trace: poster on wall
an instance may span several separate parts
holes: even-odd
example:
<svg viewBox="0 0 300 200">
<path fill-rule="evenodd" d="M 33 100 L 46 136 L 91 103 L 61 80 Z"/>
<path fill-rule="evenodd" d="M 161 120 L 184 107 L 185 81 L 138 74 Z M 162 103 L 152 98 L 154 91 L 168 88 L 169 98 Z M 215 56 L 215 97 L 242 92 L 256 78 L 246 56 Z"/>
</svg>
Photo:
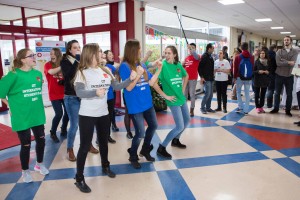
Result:
<svg viewBox="0 0 300 200">
<path fill-rule="evenodd" d="M 63 52 L 61 53 L 65 53 L 66 49 L 65 46 L 65 42 L 61 41 L 49 41 L 37 40 L 35 41 L 36 49 L 36 69 L 42 71 L 44 83 L 42 89 L 42 94 L 44 105 L 45 106 L 51 106 L 51 103 L 49 99 L 48 92 L 48 84 L 46 78 L 44 74 L 44 66 L 49 60 L 50 62 L 50 53 L 51 49 L 55 47 L 60 49 Z"/>
</svg>

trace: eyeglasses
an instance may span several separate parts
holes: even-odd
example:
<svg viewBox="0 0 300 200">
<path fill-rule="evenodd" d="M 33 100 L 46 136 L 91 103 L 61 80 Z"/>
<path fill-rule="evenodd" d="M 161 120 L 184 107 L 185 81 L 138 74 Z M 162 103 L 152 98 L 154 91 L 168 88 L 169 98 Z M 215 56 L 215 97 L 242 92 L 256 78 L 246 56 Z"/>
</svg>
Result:
<svg viewBox="0 0 300 200">
<path fill-rule="evenodd" d="M 31 54 L 23 58 L 30 58 L 28 57 L 33 58 L 37 55 L 35 54 Z"/>
</svg>

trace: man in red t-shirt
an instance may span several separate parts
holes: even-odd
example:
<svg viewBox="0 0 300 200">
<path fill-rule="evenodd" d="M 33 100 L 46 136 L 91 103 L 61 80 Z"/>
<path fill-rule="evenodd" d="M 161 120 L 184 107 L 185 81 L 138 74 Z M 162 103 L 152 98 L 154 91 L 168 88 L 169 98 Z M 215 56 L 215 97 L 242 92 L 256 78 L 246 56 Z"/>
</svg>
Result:
<svg viewBox="0 0 300 200">
<path fill-rule="evenodd" d="M 196 87 L 198 76 L 198 67 L 200 60 L 200 55 L 197 54 L 196 49 L 196 44 L 192 43 L 188 45 L 189 55 L 189 56 L 185 59 L 184 66 L 189 76 L 189 80 L 187 86 L 186 85 L 185 95 L 187 99 L 189 93 L 190 96 L 191 103 L 190 110 L 190 116 L 192 117 L 194 116 L 195 98 Z"/>
</svg>

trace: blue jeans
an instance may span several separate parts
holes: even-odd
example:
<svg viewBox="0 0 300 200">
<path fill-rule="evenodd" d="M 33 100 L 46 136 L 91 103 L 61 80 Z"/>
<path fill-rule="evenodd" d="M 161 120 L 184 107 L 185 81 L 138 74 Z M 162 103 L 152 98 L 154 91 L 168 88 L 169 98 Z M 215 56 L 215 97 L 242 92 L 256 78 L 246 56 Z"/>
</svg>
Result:
<svg viewBox="0 0 300 200">
<path fill-rule="evenodd" d="M 136 160 L 138 159 L 137 152 L 141 139 L 144 137 L 144 142 L 143 147 L 149 148 L 150 147 L 152 138 L 158 126 L 157 121 L 156 114 L 153 106 L 151 108 L 143 112 L 131 115 L 135 130 L 135 134 L 132 140 L 132 143 L 130 151 L 130 159 L 131 161 Z M 144 118 L 148 125 L 148 126 L 145 132 Z"/>
<path fill-rule="evenodd" d="M 211 102 L 213 95 L 213 81 L 205 81 L 204 84 L 205 95 L 204 96 L 201 103 L 201 110 L 204 111 L 211 109 Z"/>
<path fill-rule="evenodd" d="M 280 76 L 276 74 L 275 81 L 275 95 L 274 108 L 275 110 L 279 110 L 280 100 L 280 96 L 282 89 L 283 85 L 285 86 L 286 90 L 287 99 L 286 100 L 286 111 L 290 111 L 291 110 L 292 102 L 292 93 L 294 81 L 294 76 L 286 77 Z"/>
<path fill-rule="evenodd" d="M 239 109 L 241 109 L 246 113 L 250 112 L 249 111 L 250 95 L 250 86 L 252 85 L 251 80 L 242 80 L 239 78 L 237 78 L 236 83 L 237 91 L 237 95 L 238 105 Z M 241 89 L 244 84 L 245 103 L 244 105 L 242 99 L 241 94 Z"/>
<path fill-rule="evenodd" d="M 65 95 L 64 100 L 65 106 L 69 117 L 70 123 L 70 127 L 68 131 L 67 138 L 67 148 L 73 148 L 75 138 L 77 130 L 78 130 L 78 122 L 79 114 L 78 116 L 80 105 L 80 99 L 76 96 L 69 96 Z"/>
<path fill-rule="evenodd" d="M 182 133 L 188 125 L 190 120 L 189 112 L 188 108 L 187 103 L 186 103 L 181 106 L 169 106 L 170 109 L 172 113 L 174 121 L 175 121 L 175 128 L 170 131 L 165 139 L 162 144 L 162 146 L 166 147 L 172 139 L 176 138 L 179 139 Z"/>
<path fill-rule="evenodd" d="M 63 99 L 58 99 L 60 100 L 55 100 L 51 101 L 51 103 L 55 113 L 55 115 L 52 121 L 51 131 L 56 134 L 57 128 L 62 117 L 63 117 L 61 130 L 67 130 L 68 122 L 69 121 L 68 114 L 67 114 Z"/>
</svg>

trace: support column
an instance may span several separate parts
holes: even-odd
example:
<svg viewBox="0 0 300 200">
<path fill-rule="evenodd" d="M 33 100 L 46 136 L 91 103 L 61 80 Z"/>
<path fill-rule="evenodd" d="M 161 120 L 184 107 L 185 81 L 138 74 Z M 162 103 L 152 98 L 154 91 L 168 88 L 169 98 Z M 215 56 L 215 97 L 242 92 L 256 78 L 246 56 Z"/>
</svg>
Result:
<svg viewBox="0 0 300 200">
<path fill-rule="evenodd" d="M 25 14 L 25 8 L 23 7 L 21 7 L 22 21 L 24 27 L 27 27 L 27 22 Z M 25 44 L 25 48 L 29 48 L 29 44 L 27 34 L 25 29 L 24 38 Z"/>
</svg>

